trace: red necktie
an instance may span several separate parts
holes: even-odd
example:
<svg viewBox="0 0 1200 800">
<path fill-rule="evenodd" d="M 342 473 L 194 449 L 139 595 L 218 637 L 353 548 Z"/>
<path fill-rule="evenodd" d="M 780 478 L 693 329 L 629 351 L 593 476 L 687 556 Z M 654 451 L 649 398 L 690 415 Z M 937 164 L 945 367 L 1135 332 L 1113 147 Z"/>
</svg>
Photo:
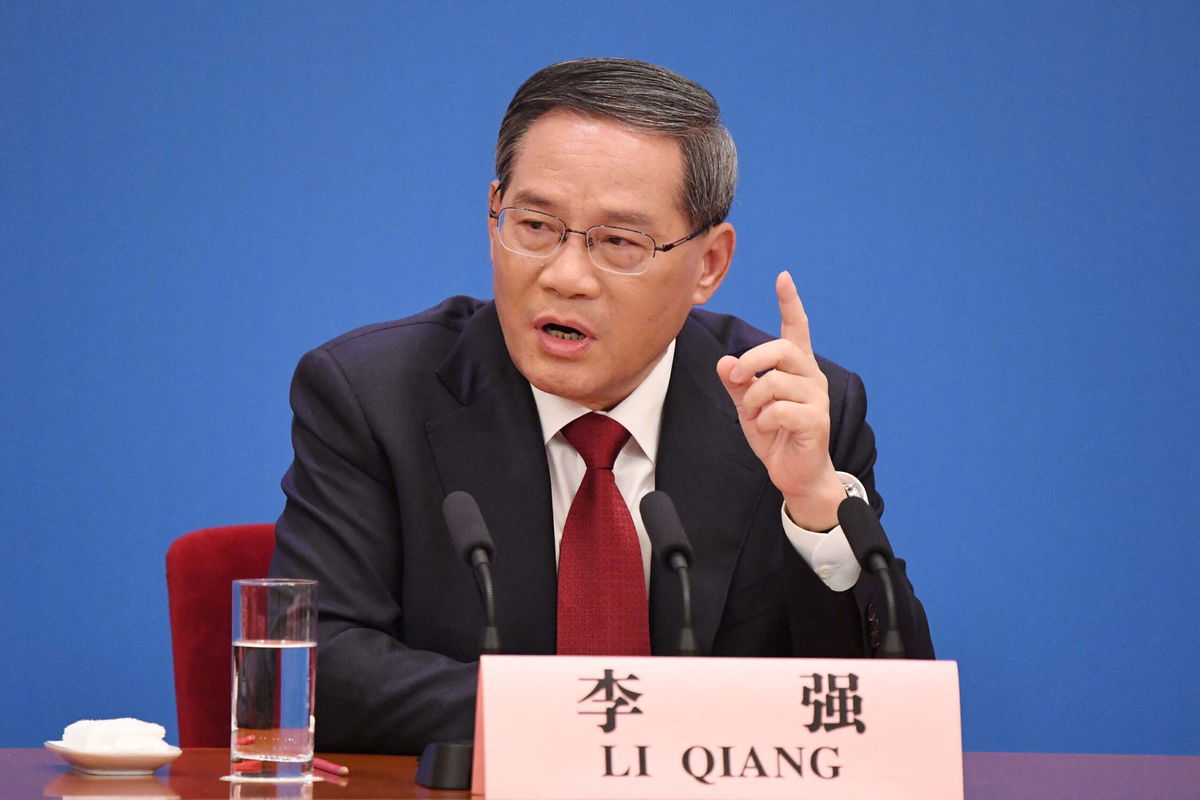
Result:
<svg viewBox="0 0 1200 800">
<path fill-rule="evenodd" d="M 649 655 L 648 611 L 644 572 L 639 541 L 629 510 L 616 484 L 612 468 L 617 455 L 631 434 L 621 425 L 607 416 L 589 413 L 564 426 L 562 434 L 581 456 L 588 467 L 568 513 L 560 546 L 558 575 L 557 650 L 559 654 L 592 655 Z"/>
</svg>

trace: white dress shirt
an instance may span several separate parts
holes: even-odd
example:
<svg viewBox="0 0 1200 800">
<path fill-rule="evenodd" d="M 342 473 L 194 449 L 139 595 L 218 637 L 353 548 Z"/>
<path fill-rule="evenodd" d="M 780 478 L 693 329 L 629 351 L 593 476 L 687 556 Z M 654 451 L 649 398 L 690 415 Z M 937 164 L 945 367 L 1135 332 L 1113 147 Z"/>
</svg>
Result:
<svg viewBox="0 0 1200 800">
<path fill-rule="evenodd" d="M 646 582 L 648 588 L 651 558 L 651 545 L 640 514 L 640 499 L 655 488 L 655 473 L 662 413 L 676 347 L 673 340 L 645 379 L 628 397 L 611 410 L 596 412 L 612 417 L 629 431 L 631 436 L 617 456 L 614 466 L 616 484 L 630 511 L 639 539 Z M 531 385 L 539 416 L 549 466 L 555 537 L 555 552 L 557 558 L 569 508 L 587 470 L 583 459 L 560 432 L 562 427 L 592 410 L 577 403 L 545 392 Z M 796 551 L 830 589 L 841 592 L 850 588 L 857 582 L 861 570 L 839 526 L 826 533 L 809 531 L 799 527 L 788 518 L 785 507 L 781 505 L 781 519 L 785 533 Z M 854 475 L 838 472 L 843 482 L 856 484 L 862 497 L 866 497 L 865 489 Z"/>
</svg>

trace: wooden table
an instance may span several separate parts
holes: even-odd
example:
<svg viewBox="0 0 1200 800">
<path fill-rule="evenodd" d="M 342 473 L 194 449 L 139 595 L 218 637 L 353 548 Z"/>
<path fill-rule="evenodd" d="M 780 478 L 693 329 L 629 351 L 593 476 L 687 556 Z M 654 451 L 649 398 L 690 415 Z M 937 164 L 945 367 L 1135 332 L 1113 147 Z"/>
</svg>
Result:
<svg viewBox="0 0 1200 800">
<path fill-rule="evenodd" d="M 470 798 L 468 792 L 434 791 L 415 785 L 415 757 L 339 754 L 326 756 L 351 768 L 351 776 L 319 782 L 303 793 L 297 785 L 241 784 L 236 785 L 219 780 L 228 770 L 228 749 L 188 749 L 168 767 L 149 778 L 111 778 L 87 776 L 71 771 L 55 754 L 43 749 L 0 749 L 0 800 L 51 797 L 148 797 L 192 799 L 300 797 L 410 800 L 414 798 Z M 965 753 L 964 757 L 966 800 L 1200 800 L 1200 756 L 1164 756 Z"/>
<path fill-rule="evenodd" d="M 415 798 L 470 798 L 469 792 L 428 790 L 415 784 L 416 757 L 340 754 L 327 757 L 351 769 L 350 776 L 338 777 L 321 774 L 325 780 L 311 785 L 311 792 L 303 792 L 298 784 L 232 784 L 219 778 L 229 773 L 229 751 L 225 748 L 189 748 L 167 767 L 158 770 L 153 777 L 123 778 L 85 775 L 71 770 L 56 754 L 44 749 L 12 749 L 0 751 L 0 799 L 19 798 L 63 797 L 180 798 L 184 800 L 203 798 L 324 798 L 344 798 L 409 800 Z"/>
</svg>

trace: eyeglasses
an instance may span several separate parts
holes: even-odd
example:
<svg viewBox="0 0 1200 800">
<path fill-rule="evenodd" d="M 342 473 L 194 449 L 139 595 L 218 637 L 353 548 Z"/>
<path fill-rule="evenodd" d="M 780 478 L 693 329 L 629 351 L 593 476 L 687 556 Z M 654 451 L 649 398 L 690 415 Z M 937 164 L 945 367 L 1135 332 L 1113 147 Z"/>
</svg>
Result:
<svg viewBox="0 0 1200 800">
<path fill-rule="evenodd" d="M 506 207 L 496 211 L 489 209 L 489 216 L 497 221 L 498 239 L 504 248 L 518 255 L 542 258 L 553 256 L 570 233 L 583 236 L 590 259 L 596 267 L 609 272 L 625 275 L 638 275 L 644 273 L 656 253 L 669 251 L 695 238 L 710 228 L 708 224 L 689 235 L 659 247 L 653 237 L 639 231 L 615 226 L 597 225 L 582 231 L 571 229 L 559 217 L 540 211 L 518 207 Z"/>
</svg>

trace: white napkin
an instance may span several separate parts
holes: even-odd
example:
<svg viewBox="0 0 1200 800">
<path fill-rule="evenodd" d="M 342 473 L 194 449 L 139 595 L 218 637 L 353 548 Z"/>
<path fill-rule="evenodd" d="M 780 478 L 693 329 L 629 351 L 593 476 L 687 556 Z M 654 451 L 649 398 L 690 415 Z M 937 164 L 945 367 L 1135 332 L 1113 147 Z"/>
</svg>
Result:
<svg viewBox="0 0 1200 800">
<path fill-rule="evenodd" d="M 62 741 L 65 746 L 73 750 L 98 753 L 165 752 L 174 749 L 164 741 L 165 730 L 163 726 L 131 718 L 102 720 L 80 720 L 64 728 Z"/>
</svg>

